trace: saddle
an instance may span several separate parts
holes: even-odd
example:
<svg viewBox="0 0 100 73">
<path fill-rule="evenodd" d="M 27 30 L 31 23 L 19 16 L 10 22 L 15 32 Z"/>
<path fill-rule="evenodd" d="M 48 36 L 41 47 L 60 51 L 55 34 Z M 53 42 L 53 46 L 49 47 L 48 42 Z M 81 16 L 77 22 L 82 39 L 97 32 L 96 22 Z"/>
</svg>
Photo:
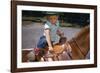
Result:
<svg viewBox="0 0 100 73">
<path fill-rule="evenodd" d="M 42 57 L 42 60 L 47 61 L 49 61 L 47 60 L 51 58 L 53 61 L 57 61 L 60 60 L 59 57 L 62 53 L 63 55 L 63 52 L 67 52 L 68 45 L 67 40 L 67 38 L 65 37 L 61 37 L 59 41 L 59 43 L 54 44 L 53 47 L 53 52 L 47 52 L 47 54 Z"/>
</svg>

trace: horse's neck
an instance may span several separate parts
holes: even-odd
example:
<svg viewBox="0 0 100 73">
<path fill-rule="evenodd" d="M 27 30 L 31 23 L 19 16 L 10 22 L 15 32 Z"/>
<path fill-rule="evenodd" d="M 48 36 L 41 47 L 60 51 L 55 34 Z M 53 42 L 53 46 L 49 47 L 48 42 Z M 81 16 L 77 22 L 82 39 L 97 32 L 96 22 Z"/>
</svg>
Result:
<svg viewBox="0 0 100 73">
<path fill-rule="evenodd" d="M 72 49 L 72 53 L 73 59 L 81 59 L 85 58 L 85 57 L 88 52 L 90 48 L 90 47 L 89 43 L 90 45 L 89 38 L 90 40 L 89 32 L 90 34 L 89 30 L 89 26 L 84 27 L 77 35 L 76 33 L 76 36 L 74 38 L 69 41 L 69 43 Z"/>
</svg>

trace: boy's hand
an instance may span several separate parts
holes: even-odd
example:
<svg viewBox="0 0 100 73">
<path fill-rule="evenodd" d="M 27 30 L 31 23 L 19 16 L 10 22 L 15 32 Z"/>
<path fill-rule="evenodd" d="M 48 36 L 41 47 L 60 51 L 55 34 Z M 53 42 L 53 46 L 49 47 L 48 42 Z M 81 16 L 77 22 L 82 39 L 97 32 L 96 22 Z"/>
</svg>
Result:
<svg viewBox="0 0 100 73">
<path fill-rule="evenodd" d="M 64 37 L 64 33 L 62 31 L 58 30 L 57 29 L 57 33 L 60 37 Z"/>
<path fill-rule="evenodd" d="M 49 47 L 49 51 L 53 51 L 53 47 Z"/>
</svg>

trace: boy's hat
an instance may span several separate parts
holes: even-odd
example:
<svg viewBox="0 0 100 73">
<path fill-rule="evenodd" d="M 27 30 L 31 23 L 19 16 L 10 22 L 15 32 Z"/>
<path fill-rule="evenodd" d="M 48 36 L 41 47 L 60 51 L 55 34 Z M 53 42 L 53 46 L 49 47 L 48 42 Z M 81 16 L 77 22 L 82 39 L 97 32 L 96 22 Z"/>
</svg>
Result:
<svg viewBox="0 0 100 73">
<path fill-rule="evenodd" d="M 55 12 L 46 12 L 47 17 L 48 16 L 57 15 L 58 17 L 59 13 Z"/>
</svg>

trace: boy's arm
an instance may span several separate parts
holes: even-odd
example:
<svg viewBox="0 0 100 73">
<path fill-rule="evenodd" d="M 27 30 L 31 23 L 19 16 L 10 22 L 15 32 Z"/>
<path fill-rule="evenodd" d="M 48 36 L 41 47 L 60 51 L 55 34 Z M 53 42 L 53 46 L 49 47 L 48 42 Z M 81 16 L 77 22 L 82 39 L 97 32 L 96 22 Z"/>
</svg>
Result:
<svg viewBox="0 0 100 73">
<path fill-rule="evenodd" d="M 46 29 L 44 30 L 46 38 L 49 48 L 50 51 L 53 51 L 53 48 L 51 43 L 50 30 L 48 29 Z"/>
</svg>

